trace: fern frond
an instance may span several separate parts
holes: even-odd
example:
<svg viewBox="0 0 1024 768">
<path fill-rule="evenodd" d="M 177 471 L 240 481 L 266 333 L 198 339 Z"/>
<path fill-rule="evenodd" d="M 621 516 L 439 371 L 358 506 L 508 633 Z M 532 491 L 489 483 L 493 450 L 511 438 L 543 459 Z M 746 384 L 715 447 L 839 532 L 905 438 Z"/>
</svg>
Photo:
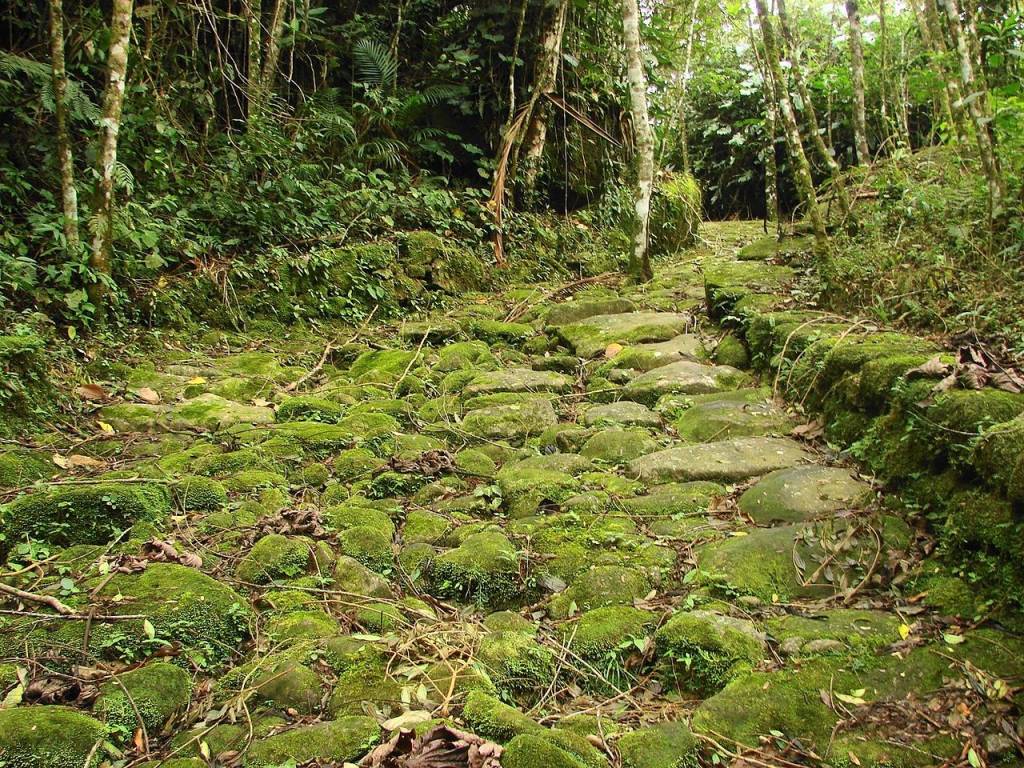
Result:
<svg viewBox="0 0 1024 768">
<path fill-rule="evenodd" d="M 50 64 L 7 52 L 0 52 L 0 74 L 10 76 L 20 75 L 28 77 L 39 89 L 40 99 L 45 111 L 54 112 L 55 102 L 52 78 L 52 69 Z M 69 110 L 73 118 L 95 122 L 99 120 L 99 109 L 83 91 L 79 84 L 69 77 L 67 81 L 66 97 Z"/>
<path fill-rule="evenodd" d="M 113 176 L 116 188 L 124 190 L 130 197 L 134 192 L 134 178 L 130 169 L 120 161 L 116 161 L 113 170 Z"/>
<path fill-rule="evenodd" d="M 375 41 L 363 38 L 356 42 L 353 48 L 353 59 L 357 67 L 362 82 L 380 87 L 385 90 L 393 88 L 397 79 L 398 62 L 387 47 Z"/>
</svg>

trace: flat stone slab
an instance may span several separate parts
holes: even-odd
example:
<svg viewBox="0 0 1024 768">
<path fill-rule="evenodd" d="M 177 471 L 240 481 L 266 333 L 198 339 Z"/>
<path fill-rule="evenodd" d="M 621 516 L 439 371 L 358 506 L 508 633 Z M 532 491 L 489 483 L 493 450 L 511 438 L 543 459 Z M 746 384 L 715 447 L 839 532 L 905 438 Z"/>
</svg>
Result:
<svg viewBox="0 0 1024 768">
<path fill-rule="evenodd" d="M 564 394 L 572 391 L 574 384 L 573 379 L 563 374 L 552 371 L 540 371 L 524 368 L 512 368 L 483 373 L 472 380 L 463 390 L 464 398 L 499 393 L 518 393 L 541 392 Z"/>
<path fill-rule="evenodd" d="M 687 394 L 692 395 L 707 394 L 737 389 L 749 381 L 748 375 L 732 366 L 709 365 L 686 360 L 682 360 L 641 374 L 627 384 L 622 391 L 623 398 L 653 406 L 661 396 L 672 394 Z"/>
<path fill-rule="evenodd" d="M 645 372 L 683 360 L 697 361 L 706 356 L 700 337 L 694 334 L 682 334 L 667 341 L 632 345 L 625 348 L 611 359 L 609 365 L 618 368 L 630 369 Z"/>
<path fill-rule="evenodd" d="M 272 408 L 245 404 L 230 400 L 208 393 L 181 402 L 171 407 L 167 414 L 167 419 L 170 429 L 196 429 L 213 431 L 226 429 L 239 424 L 270 424 L 275 418 Z"/>
<path fill-rule="evenodd" d="M 628 470 L 631 475 L 645 482 L 656 483 L 703 480 L 735 482 L 813 461 L 812 457 L 796 442 L 787 438 L 751 437 L 692 445 L 677 446 L 641 457 L 629 463 Z"/>
<path fill-rule="evenodd" d="M 564 302 L 551 307 L 546 316 L 546 323 L 550 326 L 557 326 L 573 324 L 595 316 L 602 315 L 621 314 L 633 312 L 635 308 L 634 302 L 626 298 L 613 296 Z"/>
<path fill-rule="evenodd" d="M 742 495 L 738 502 L 741 510 L 759 524 L 767 524 L 781 522 L 798 522 L 825 517 L 840 511 L 861 505 L 870 497 L 871 487 L 868 483 L 854 478 L 848 469 L 817 466 L 800 466 L 773 472 L 764 477 Z"/>
<path fill-rule="evenodd" d="M 608 424 L 611 425 L 636 426 L 658 427 L 661 423 L 661 417 L 642 404 L 630 401 L 622 401 L 613 403 L 595 406 L 587 410 L 584 415 L 584 425 L 591 426 Z"/>
<path fill-rule="evenodd" d="M 557 416 L 550 402 L 542 399 L 531 399 L 522 403 L 486 407 L 470 411 L 463 419 L 461 429 L 472 436 L 488 440 L 506 440 L 513 444 L 521 444 L 527 437 L 539 434 L 545 429 L 558 423 Z"/>
<path fill-rule="evenodd" d="M 673 425 L 682 439 L 692 442 L 707 442 L 729 438 L 788 434 L 793 426 L 793 420 L 786 412 L 771 402 L 744 403 L 731 400 L 722 400 L 698 404 L 683 412 L 675 421 Z"/>
<path fill-rule="evenodd" d="M 648 342 L 667 341 L 683 333 L 689 325 L 691 319 L 689 315 L 679 313 L 645 312 L 631 312 L 592 316 L 578 323 L 557 327 L 556 331 L 560 338 L 573 349 L 578 356 L 587 358 L 594 357 L 604 352 L 611 343 L 626 345 Z"/>
</svg>

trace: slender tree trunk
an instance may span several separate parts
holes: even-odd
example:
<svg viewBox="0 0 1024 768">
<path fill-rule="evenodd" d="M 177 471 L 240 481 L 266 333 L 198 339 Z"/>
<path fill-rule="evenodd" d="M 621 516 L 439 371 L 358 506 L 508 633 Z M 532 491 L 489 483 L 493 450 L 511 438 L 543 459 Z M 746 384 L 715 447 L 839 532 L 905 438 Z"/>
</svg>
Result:
<svg viewBox="0 0 1024 768">
<path fill-rule="evenodd" d="M 867 142 L 863 45 L 859 9 L 857 0 L 846 0 L 845 6 L 849 23 L 849 38 L 853 92 L 854 99 L 853 108 L 853 124 L 857 162 L 862 165 L 870 163 L 870 155 Z"/>
<path fill-rule="evenodd" d="M 532 198 L 540 169 L 545 145 L 550 110 L 543 97 L 554 92 L 561 60 L 563 40 L 569 1 L 559 0 L 542 35 L 542 42 L 535 69 L 535 83 L 529 106 L 529 115 L 523 141 L 523 192 L 526 199 Z"/>
<path fill-rule="evenodd" d="M 763 39 L 766 65 L 770 74 L 781 117 L 796 186 L 804 204 L 813 229 L 817 250 L 822 251 L 828 247 L 824 221 L 817 200 L 809 163 L 804 151 L 794 110 L 783 75 L 780 56 L 774 30 L 763 0 L 754 0 Z"/>
<path fill-rule="evenodd" d="M 681 95 L 679 109 L 679 120 L 680 146 L 684 173 L 691 174 L 692 170 L 688 139 L 686 113 L 686 97 L 691 65 L 695 27 L 698 9 L 699 0 L 692 0 L 691 17 L 689 27 L 682 84 L 680 89 Z"/>
<path fill-rule="evenodd" d="M 260 97 L 264 106 L 273 90 L 280 59 L 280 45 L 284 29 L 286 0 L 275 0 L 270 19 L 260 81 Z"/>
<path fill-rule="evenodd" d="M 960 20 L 960 13 L 956 0 L 941 0 L 947 16 L 949 31 L 960 58 L 960 77 L 963 91 L 969 95 L 966 101 L 974 125 L 979 154 L 988 185 L 992 215 L 998 215 L 1005 192 L 1005 184 L 1002 178 L 998 157 L 995 152 L 993 138 L 989 131 L 990 120 L 989 95 L 983 84 L 977 81 L 975 76 L 971 46 Z"/>
<path fill-rule="evenodd" d="M 68 255 L 76 255 L 80 249 L 79 220 L 73 161 L 68 122 L 66 97 L 67 89 L 67 76 L 65 66 L 62 0 L 50 0 L 50 34 L 53 90 L 57 128 L 57 144 L 60 168 L 63 214 L 63 229 Z"/>
<path fill-rule="evenodd" d="M 262 110 L 262 89 L 261 85 L 262 71 L 262 65 L 261 0 L 243 0 L 243 10 L 247 31 L 247 127 L 256 123 Z"/>
<path fill-rule="evenodd" d="M 778 134 L 778 117 L 776 104 L 770 86 L 770 79 L 766 77 L 766 126 L 768 130 L 768 140 L 765 150 L 765 172 L 766 232 L 769 224 L 773 225 L 777 238 L 782 239 L 782 220 L 778 192 L 778 166 L 776 154 L 776 141 Z"/>
<path fill-rule="evenodd" d="M 125 88 L 133 9 L 133 0 L 114 0 L 108 54 L 106 83 L 103 95 L 101 118 L 101 138 L 98 158 L 99 176 L 95 214 L 97 225 L 92 240 L 90 265 L 98 277 L 90 287 L 89 294 L 99 324 L 105 320 L 106 284 L 103 278 L 110 278 L 113 231 L 114 193 L 114 172 L 117 159 L 117 148 Z"/>
<path fill-rule="evenodd" d="M 848 219 L 851 213 L 851 205 L 849 195 L 839 166 L 831 150 L 826 144 L 820 128 L 810 91 L 805 82 L 799 60 L 797 40 L 786 11 L 785 0 L 777 0 L 777 7 L 782 33 L 790 57 L 790 72 L 802 102 L 812 144 L 820 160 L 828 170 L 842 217 Z"/>
<path fill-rule="evenodd" d="M 926 31 L 939 63 L 940 72 L 943 79 L 950 106 L 950 110 L 953 122 L 952 124 L 959 141 L 966 144 L 970 139 L 971 133 L 965 111 L 960 83 L 949 59 L 949 52 L 936 6 L 936 0 L 921 0 L 923 7 L 922 15 L 923 19 L 922 40 Z M 912 0 L 913 5 L 919 0 Z"/>
<path fill-rule="evenodd" d="M 625 47 L 627 77 L 635 137 L 635 148 L 637 163 L 637 187 L 635 201 L 634 244 L 629 263 L 629 274 L 639 281 L 647 281 L 653 277 L 649 251 L 649 221 L 654 182 L 654 138 L 649 119 L 647 100 L 647 81 L 642 61 L 637 0 L 622 0 L 623 36 Z"/>
</svg>

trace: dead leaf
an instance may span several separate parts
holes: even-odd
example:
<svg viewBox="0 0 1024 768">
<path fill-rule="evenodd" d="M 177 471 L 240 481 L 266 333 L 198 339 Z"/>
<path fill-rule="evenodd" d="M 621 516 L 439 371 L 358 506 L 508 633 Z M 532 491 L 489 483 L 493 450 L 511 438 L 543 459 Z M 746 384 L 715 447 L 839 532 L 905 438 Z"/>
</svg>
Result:
<svg viewBox="0 0 1024 768">
<path fill-rule="evenodd" d="M 96 699 L 99 694 L 99 688 L 92 684 L 84 684 L 73 678 L 66 676 L 43 675 L 30 681 L 24 689 L 22 696 L 22 702 L 33 704 L 76 704 L 87 705 Z"/>
<path fill-rule="evenodd" d="M 937 355 L 921 365 L 906 372 L 906 378 L 911 379 L 919 376 L 924 377 L 943 377 L 949 374 L 952 370 L 952 365 L 943 362 L 940 356 Z"/>
<path fill-rule="evenodd" d="M 260 398 L 256 398 L 251 401 L 254 406 L 261 407 L 269 407 L 272 403 L 265 399 Z"/>
<path fill-rule="evenodd" d="M 448 726 L 443 725 L 433 728 L 418 739 L 412 731 L 402 729 L 387 742 L 377 747 L 361 761 L 360 765 L 370 768 L 501 768 L 500 760 L 503 750 L 499 744 Z"/>
<path fill-rule="evenodd" d="M 604 352 L 605 358 L 609 359 L 613 358 L 620 353 L 624 349 L 623 345 L 613 342 L 607 346 Z"/>
<path fill-rule="evenodd" d="M 193 568 L 200 568 L 202 564 L 201 558 L 196 554 L 191 552 L 179 553 L 174 545 L 170 542 L 154 538 L 144 544 L 142 548 L 142 554 L 145 559 L 152 562 L 169 562 L 176 563 Z"/>
<path fill-rule="evenodd" d="M 89 401 L 96 401 L 101 402 L 110 399 L 109 395 L 103 387 L 97 384 L 91 384 L 78 385 L 74 390 L 77 395 L 83 399 Z"/>
<path fill-rule="evenodd" d="M 808 441 L 816 439 L 822 436 L 824 432 L 824 423 L 818 420 L 815 420 L 808 423 L 798 425 L 791 430 L 791 436 Z"/>
<path fill-rule="evenodd" d="M 132 393 L 140 400 L 148 404 L 157 404 L 161 401 L 161 397 L 154 389 L 147 387 L 143 387 L 132 390 Z"/>
</svg>

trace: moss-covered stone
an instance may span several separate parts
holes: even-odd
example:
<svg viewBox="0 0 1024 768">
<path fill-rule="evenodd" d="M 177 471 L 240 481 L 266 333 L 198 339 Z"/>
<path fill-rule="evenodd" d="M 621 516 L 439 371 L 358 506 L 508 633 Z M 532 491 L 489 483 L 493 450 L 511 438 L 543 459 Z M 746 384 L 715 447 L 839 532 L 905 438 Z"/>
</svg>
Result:
<svg viewBox="0 0 1024 768">
<path fill-rule="evenodd" d="M 91 768 L 101 762 L 102 754 L 97 745 L 107 738 L 107 730 L 103 724 L 82 712 L 64 706 L 38 706 L 0 710 L 0 759 L 7 768 Z"/>
<path fill-rule="evenodd" d="M 545 737 L 545 733 L 525 733 L 515 737 L 508 742 L 502 756 L 502 767 L 507 768 L 584 768 L 587 764 L 577 756 L 565 750 Z"/>
<path fill-rule="evenodd" d="M 117 675 L 116 681 L 102 684 L 94 709 L 103 716 L 108 726 L 125 739 L 141 725 L 151 737 L 157 736 L 173 718 L 187 709 L 191 698 L 192 682 L 188 673 L 180 667 L 164 662 L 156 661 L 134 670 Z"/>
<path fill-rule="evenodd" d="M 342 531 L 339 535 L 339 544 L 341 552 L 373 570 L 382 571 L 390 569 L 394 562 L 391 533 L 374 525 L 356 525 Z"/>
<path fill-rule="evenodd" d="M 565 618 L 576 613 L 607 606 L 620 605 L 629 605 L 647 595 L 651 586 L 649 579 L 642 571 L 624 566 L 612 565 L 594 566 L 579 575 L 567 589 L 553 598 L 547 612 L 554 618 Z"/>
<path fill-rule="evenodd" d="M 750 363 L 750 357 L 744 344 L 735 335 L 727 334 L 718 343 L 715 348 L 713 358 L 717 364 L 729 366 L 739 369 L 747 368 Z"/>
<path fill-rule="evenodd" d="M 175 487 L 175 496 L 180 507 L 186 511 L 215 511 L 226 505 L 228 500 L 227 491 L 223 484 L 210 478 L 201 476 L 189 476 L 180 479 Z"/>
<path fill-rule="evenodd" d="M 391 597 L 391 591 L 387 580 L 383 577 L 352 557 L 344 556 L 338 558 L 333 571 L 334 587 L 350 594 L 371 597 Z"/>
<path fill-rule="evenodd" d="M 0 487 L 5 489 L 18 488 L 44 478 L 50 477 L 57 471 L 50 456 L 44 452 L 15 449 L 0 452 Z"/>
<path fill-rule="evenodd" d="M 652 370 L 635 377 L 622 389 L 623 398 L 652 406 L 662 397 L 668 395 L 698 395 L 720 392 L 738 388 L 748 383 L 749 379 L 748 375 L 731 366 L 702 364 L 688 360 L 682 360 Z"/>
<path fill-rule="evenodd" d="M 558 504 L 578 492 L 581 483 L 571 474 L 557 469 L 537 468 L 527 460 L 506 465 L 496 474 L 496 481 L 502 492 L 502 498 L 510 516 L 514 518 L 525 517 L 536 513 L 538 509 L 549 504 Z"/>
<path fill-rule="evenodd" d="M 629 474 L 649 483 L 667 483 L 681 481 L 716 481 L 735 482 L 772 471 L 810 462 L 810 455 L 796 442 L 786 438 L 748 437 L 691 445 L 677 446 L 645 455 L 628 463 Z"/>
<path fill-rule="evenodd" d="M 534 328 L 528 324 L 511 322 L 506 322 L 484 318 L 477 318 L 469 321 L 465 328 L 472 337 L 488 343 L 499 343 L 516 344 L 524 342 L 535 334 Z"/>
<path fill-rule="evenodd" d="M 729 681 L 748 671 L 764 657 L 766 650 L 764 636 L 748 621 L 699 610 L 675 613 L 656 633 L 656 646 L 659 658 L 669 678 L 680 682 L 687 688 L 706 695 L 721 689 Z"/>
<path fill-rule="evenodd" d="M 815 466 L 807 466 L 778 470 L 766 475 L 740 497 L 739 509 L 760 524 L 783 522 L 796 522 L 828 516 L 844 509 L 855 509 L 870 499 L 871 487 L 866 482 L 856 479 L 846 469 Z"/>
<path fill-rule="evenodd" d="M 348 483 L 369 477 L 374 471 L 385 464 L 384 460 L 379 458 L 366 448 L 355 448 L 342 451 L 337 454 L 333 462 L 334 473 L 339 482 Z"/>
<path fill-rule="evenodd" d="M 235 494 L 244 495 L 257 494 L 264 489 L 277 488 L 287 488 L 288 483 L 286 478 L 281 473 L 259 469 L 251 469 L 238 472 L 224 479 L 223 484 L 228 491 Z"/>
<path fill-rule="evenodd" d="M 401 684 L 396 678 L 388 673 L 386 657 L 376 652 L 364 652 L 356 663 L 349 666 L 338 678 L 328 704 L 328 710 L 333 716 L 352 715 L 376 711 L 383 713 L 398 709 L 401 703 Z"/>
<path fill-rule="evenodd" d="M 684 314 L 649 312 L 630 312 L 592 316 L 570 325 L 559 326 L 556 330 L 559 337 L 580 357 L 591 358 L 603 353 L 610 344 L 626 345 L 647 342 L 660 342 L 669 340 L 685 332 L 689 325 L 689 317 Z"/>
<path fill-rule="evenodd" d="M 699 764 L 700 743 L 687 725 L 680 721 L 670 721 L 624 734 L 616 743 L 623 768 L 696 768 Z"/>
<path fill-rule="evenodd" d="M 235 575 L 242 581 L 255 584 L 260 584 L 279 579 L 293 578 L 305 572 L 311 559 L 313 550 L 313 541 L 305 537 L 296 537 L 277 534 L 267 534 L 258 540 L 238 565 Z"/>
<path fill-rule="evenodd" d="M 643 429 L 606 429 L 596 432 L 581 446 L 580 453 L 588 458 L 615 464 L 621 464 L 657 450 L 659 444 Z"/>
<path fill-rule="evenodd" d="M 541 726 L 518 710 L 481 690 L 475 690 L 468 693 L 463 710 L 462 716 L 471 731 L 485 738 L 504 743 L 523 733 L 535 733 L 543 730 Z"/>
<path fill-rule="evenodd" d="M 281 422 L 298 421 L 314 421 L 328 423 L 336 423 L 342 419 L 346 411 L 346 405 L 323 397 L 308 395 L 286 397 L 278 405 L 276 413 L 276 420 Z"/>
<path fill-rule="evenodd" d="M 687 483 L 670 483 L 651 487 L 646 495 L 620 499 L 617 504 L 632 516 L 641 519 L 649 519 L 694 516 L 705 514 L 714 500 L 726 495 L 726 489 L 717 483 L 706 481 L 696 481 Z"/>
<path fill-rule="evenodd" d="M 166 417 L 169 428 L 179 430 L 192 430 L 217 431 L 243 424 L 253 425 L 268 424 L 274 420 L 274 412 L 269 407 L 250 405 L 223 398 L 214 394 L 206 393 L 174 405 L 168 411 Z"/>
<path fill-rule="evenodd" d="M 20 498 L 0 508 L 0 522 L 3 528 L 3 537 L 0 541 L 0 553 L 26 537 L 58 545 L 107 542 L 117 531 L 128 528 L 136 522 L 161 520 L 170 510 L 170 496 L 165 486 L 146 483 L 109 483 L 79 486 L 55 486 Z"/>
<path fill-rule="evenodd" d="M 707 401 L 686 410 L 674 420 L 673 425 L 681 439 L 691 442 L 707 442 L 732 438 L 773 435 L 787 435 L 794 425 L 790 416 L 773 402 L 741 403 L 728 399 Z"/>
<path fill-rule="evenodd" d="M 276 643 L 284 645 L 303 640 L 321 640 L 338 634 L 340 628 L 337 621 L 320 610 L 297 610 L 286 614 L 272 617 L 265 625 L 265 634 Z"/>
<path fill-rule="evenodd" d="M 552 651 L 539 643 L 531 634 L 512 630 L 492 632 L 484 636 L 475 655 L 489 676 L 499 689 L 513 693 L 542 689 L 550 682 L 555 660 Z"/>
<path fill-rule="evenodd" d="M 480 408 L 470 411 L 464 416 L 460 430 L 471 436 L 487 440 L 504 440 L 513 445 L 522 445 L 527 438 L 541 434 L 544 430 L 557 424 L 558 420 L 550 401 L 545 399 L 530 399 L 519 403 Z"/>
<path fill-rule="evenodd" d="M 649 611 L 639 609 L 629 605 L 617 605 L 593 609 L 585 612 L 574 622 L 563 630 L 563 634 L 569 647 L 582 658 L 589 660 L 603 659 L 607 654 L 619 651 L 626 653 L 635 648 L 634 641 L 644 638 L 655 621 L 655 615 Z"/>
<path fill-rule="evenodd" d="M 782 651 L 789 654 L 848 653 L 869 652 L 898 641 L 900 620 L 898 616 L 878 611 L 851 609 L 835 609 L 816 614 L 806 615 L 790 614 L 769 619 L 767 623 L 767 630 L 772 637 L 777 640 Z"/>
<path fill-rule="evenodd" d="M 434 560 L 430 580 L 434 593 L 440 596 L 475 600 L 483 604 L 496 605 L 511 603 L 523 593 L 523 586 L 521 582 L 517 552 L 507 537 L 497 532 L 482 532 L 468 535 L 459 547 L 442 553 Z"/>
<path fill-rule="evenodd" d="M 374 718 L 363 716 L 347 716 L 333 720 L 295 728 L 259 740 L 246 751 L 243 760 L 245 766 L 253 768 L 267 768 L 284 764 L 289 761 L 300 763 L 314 762 L 341 763 L 357 761 L 378 743 L 380 738 L 380 729 Z"/>
</svg>

